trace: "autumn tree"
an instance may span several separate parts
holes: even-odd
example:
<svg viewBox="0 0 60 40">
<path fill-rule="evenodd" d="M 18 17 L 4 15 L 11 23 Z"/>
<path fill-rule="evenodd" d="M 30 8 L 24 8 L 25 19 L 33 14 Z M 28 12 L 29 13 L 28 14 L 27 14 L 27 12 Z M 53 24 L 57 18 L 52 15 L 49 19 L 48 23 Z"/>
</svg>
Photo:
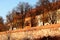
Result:
<svg viewBox="0 0 60 40">
<path fill-rule="evenodd" d="M 51 21 L 52 24 L 56 23 L 56 15 L 57 5 L 59 4 L 55 3 L 59 0 L 52 0 L 52 2 L 49 1 L 51 0 L 39 0 L 38 3 L 40 4 L 37 4 L 37 7 L 40 7 L 42 6 L 41 10 L 43 8 L 44 13 L 42 13 L 44 18 L 44 15 L 46 15 L 48 18 L 47 19 Z M 46 12 L 48 13 L 48 15 L 44 14 Z M 39 10 L 36 12 L 39 13 Z M 46 18 L 42 19 L 45 20 Z M 39 5 L 40 6 L 38 6 L 38 5 Z M 40 8 L 38 8 L 38 9 L 39 9 Z M 49 13 L 50 12 L 52 13 Z M 43 23 L 44 25 L 44 22 Z M 46 10 L 46 11 L 45 11 L 45 10 Z"/>
<path fill-rule="evenodd" d="M 9 13 L 7 16 L 7 22 L 11 24 L 11 26 L 15 27 L 22 26 L 22 29 L 24 27 L 24 23 L 26 14 L 30 9 L 30 5 L 27 3 L 22 2 L 24 3 L 19 3 L 17 7 L 10 12 Z"/>
<path fill-rule="evenodd" d="M 22 29 L 24 27 L 24 23 L 26 14 L 30 9 L 30 5 L 27 3 L 26 3 L 22 2 L 24 3 L 19 3 L 17 7 L 17 11 L 21 13 L 22 17 Z"/>
<path fill-rule="evenodd" d="M 4 21 L 2 17 L 0 17 L 0 23 L 3 24 L 4 24 Z"/>
<path fill-rule="evenodd" d="M 4 24 L 4 20 L 0 15 L 0 32 L 3 31 L 7 30 Z"/>
<path fill-rule="evenodd" d="M 22 15 L 18 12 L 15 10 L 11 10 L 13 11 L 8 13 L 10 14 L 7 15 L 7 19 L 8 25 L 9 23 L 12 29 L 15 28 L 20 28 L 18 27 L 22 28 L 20 27 L 21 25 L 21 17 Z"/>
<path fill-rule="evenodd" d="M 49 11 L 50 9 L 50 1 L 48 0 L 38 0 L 37 4 L 36 5 L 36 9 L 37 7 L 36 11 L 37 9 L 36 14 L 40 14 L 38 15 L 43 14 L 42 17 L 43 15 L 42 22 L 43 20 L 43 24 L 44 26 L 44 21 L 47 21 L 45 19 L 47 18 L 44 18 L 45 14 L 44 13 Z"/>
<path fill-rule="evenodd" d="M 6 16 L 7 21 L 7 25 L 9 25 L 9 30 L 11 28 L 12 30 L 13 25 L 12 27 L 13 21 L 13 17 L 12 12 L 8 12 L 10 13 Z"/>
<path fill-rule="evenodd" d="M 57 0 L 52 0 L 52 2 L 55 2 Z"/>
</svg>

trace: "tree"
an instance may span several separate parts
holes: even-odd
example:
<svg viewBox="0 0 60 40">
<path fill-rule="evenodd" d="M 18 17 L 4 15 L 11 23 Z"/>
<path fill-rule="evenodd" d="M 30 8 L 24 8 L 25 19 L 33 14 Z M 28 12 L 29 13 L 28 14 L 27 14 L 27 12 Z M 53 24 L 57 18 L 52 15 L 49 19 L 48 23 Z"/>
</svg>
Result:
<svg viewBox="0 0 60 40">
<path fill-rule="evenodd" d="M 2 17 L 0 17 L 0 23 L 3 24 L 4 24 L 4 21 Z"/>
<path fill-rule="evenodd" d="M 24 27 L 24 23 L 26 14 L 30 9 L 30 5 L 27 3 L 26 3 L 22 2 L 24 3 L 19 3 L 17 9 L 17 11 L 21 13 L 22 17 L 22 29 Z"/>
<path fill-rule="evenodd" d="M 35 5 L 37 6 L 46 5 L 51 1 L 49 0 L 38 0 L 37 4 Z"/>
<path fill-rule="evenodd" d="M 22 26 L 23 29 L 24 25 L 25 17 L 27 13 L 30 9 L 30 5 L 27 3 L 22 2 L 24 3 L 19 3 L 17 7 L 10 12 L 9 13 L 7 16 L 7 22 L 12 24 L 11 25 L 11 26 L 19 28 L 17 27 Z"/>
<path fill-rule="evenodd" d="M 55 2 L 57 0 L 52 0 L 52 2 Z"/>
<path fill-rule="evenodd" d="M 22 25 L 21 21 L 21 17 L 22 15 L 18 12 L 15 10 L 11 10 L 13 11 L 8 13 L 10 14 L 7 15 L 7 19 L 8 25 L 9 23 L 12 29 L 14 28 L 16 28 L 20 27 L 21 29 L 21 23 Z"/>
<path fill-rule="evenodd" d="M 7 30 L 4 24 L 4 21 L 2 17 L 0 15 L 0 32 L 3 31 Z"/>
<path fill-rule="evenodd" d="M 57 3 L 54 3 L 57 2 L 57 0 L 52 0 L 52 3 L 50 2 L 50 0 L 40 0 L 38 1 L 39 4 L 36 5 L 40 5 L 37 7 L 38 8 L 37 14 L 40 13 L 39 10 L 43 9 L 44 12 L 42 13 L 43 14 L 43 19 L 44 21 L 43 21 L 43 25 L 44 25 L 44 23 L 46 21 L 46 19 L 50 20 L 52 24 L 56 23 L 56 10 L 58 9 L 56 8 L 57 7 Z M 45 14 L 46 11 L 48 13 L 48 15 Z M 41 7 L 41 9 L 39 9 L 39 7 Z M 49 14 L 50 11 L 51 13 Z M 45 17 L 45 15 L 47 16 Z M 42 6 L 42 7 L 41 7 Z M 50 15 L 51 14 L 51 15 Z M 49 16 L 48 16 L 49 15 Z M 46 18 L 47 17 L 47 18 Z"/>
<path fill-rule="evenodd" d="M 54 24 L 55 23 L 56 25 L 57 21 L 57 16 L 56 11 L 53 11 L 50 18 L 51 18 L 51 23 Z"/>
<path fill-rule="evenodd" d="M 7 22 L 10 22 L 10 24 L 13 20 L 13 14 L 12 13 L 14 12 L 9 12 L 9 14 L 5 17 L 7 18 Z"/>
<path fill-rule="evenodd" d="M 40 6 L 42 3 L 41 1 L 43 0 L 38 0 L 37 4 L 36 2 L 36 7 Z"/>
</svg>

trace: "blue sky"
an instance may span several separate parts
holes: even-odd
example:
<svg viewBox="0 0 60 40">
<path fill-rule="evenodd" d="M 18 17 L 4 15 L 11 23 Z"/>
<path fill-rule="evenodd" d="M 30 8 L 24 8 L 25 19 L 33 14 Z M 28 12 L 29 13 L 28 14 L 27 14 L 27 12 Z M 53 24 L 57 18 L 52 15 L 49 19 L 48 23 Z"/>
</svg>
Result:
<svg viewBox="0 0 60 40">
<path fill-rule="evenodd" d="M 0 16 L 2 16 L 5 20 L 7 13 L 8 15 L 8 12 L 12 10 L 12 9 L 16 7 L 19 2 L 27 2 L 32 5 L 35 5 L 37 1 L 38 0 L 0 0 Z"/>
</svg>

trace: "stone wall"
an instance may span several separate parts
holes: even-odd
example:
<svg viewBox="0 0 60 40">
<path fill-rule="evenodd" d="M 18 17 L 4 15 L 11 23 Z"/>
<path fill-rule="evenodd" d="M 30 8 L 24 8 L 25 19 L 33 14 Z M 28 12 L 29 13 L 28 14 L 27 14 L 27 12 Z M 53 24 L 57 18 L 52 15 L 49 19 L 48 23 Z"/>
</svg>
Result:
<svg viewBox="0 0 60 40">
<path fill-rule="evenodd" d="M 60 36 L 60 24 L 53 24 L 55 25 L 50 25 L 39 27 L 35 27 L 28 29 L 23 29 L 10 31 L 2 32 L 0 32 L 0 40 L 25 40 L 30 39 L 31 40 L 41 38 L 51 36 L 52 37 L 56 36 Z"/>
</svg>

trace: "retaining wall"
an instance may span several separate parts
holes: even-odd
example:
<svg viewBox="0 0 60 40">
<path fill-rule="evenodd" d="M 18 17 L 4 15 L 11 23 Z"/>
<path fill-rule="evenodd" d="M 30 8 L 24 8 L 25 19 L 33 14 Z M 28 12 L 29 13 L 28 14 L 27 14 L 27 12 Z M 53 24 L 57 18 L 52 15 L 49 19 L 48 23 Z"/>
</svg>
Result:
<svg viewBox="0 0 60 40">
<path fill-rule="evenodd" d="M 54 24 L 45 26 L 38 27 L 34 27 L 27 29 L 23 28 L 25 29 L 16 30 L 3 32 L 0 32 L 0 40 L 25 40 L 30 39 L 31 40 L 41 38 L 51 36 L 52 37 L 56 36 L 60 36 L 60 24 Z"/>
</svg>

